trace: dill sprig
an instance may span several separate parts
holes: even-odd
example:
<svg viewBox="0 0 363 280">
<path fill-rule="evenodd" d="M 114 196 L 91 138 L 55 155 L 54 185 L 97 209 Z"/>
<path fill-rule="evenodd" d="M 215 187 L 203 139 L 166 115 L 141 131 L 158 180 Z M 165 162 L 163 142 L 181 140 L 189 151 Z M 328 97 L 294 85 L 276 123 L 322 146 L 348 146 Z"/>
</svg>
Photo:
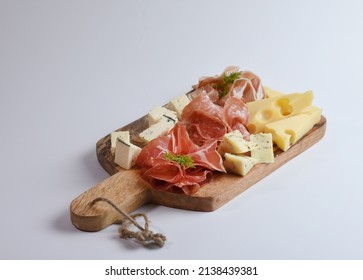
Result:
<svg viewBox="0 0 363 280">
<path fill-rule="evenodd" d="M 191 156 L 187 155 L 178 155 L 167 152 L 164 154 L 164 158 L 171 161 L 177 162 L 181 167 L 188 168 L 194 168 L 194 162 Z"/>
<path fill-rule="evenodd" d="M 225 96 L 229 91 L 230 87 L 234 82 L 235 80 L 239 78 L 242 72 L 243 71 L 239 71 L 237 72 L 233 72 L 228 75 L 225 75 L 224 73 L 222 83 L 217 89 L 219 90 L 219 97 L 221 98 Z"/>
</svg>

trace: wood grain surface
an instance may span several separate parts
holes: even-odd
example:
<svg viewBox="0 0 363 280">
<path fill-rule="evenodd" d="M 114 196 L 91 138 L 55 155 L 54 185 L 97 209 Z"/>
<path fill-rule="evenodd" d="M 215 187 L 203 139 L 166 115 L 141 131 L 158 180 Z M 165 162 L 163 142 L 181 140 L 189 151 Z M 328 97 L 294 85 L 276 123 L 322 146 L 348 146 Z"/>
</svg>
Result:
<svg viewBox="0 0 363 280">
<path fill-rule="evenodd" d="M 147 203 L 152 203 L 182 209 L 198 211 L 214 211 L 268 175 L 275 170 L 319 141 L 325 134 L 327 122 L 324 116 L 322 116 L 320 122 L 311 129 L 311 131 L 284 153 L 279 149 L 275 149 L 275 162 L 267 164 L 258 164 L 244 177 L 232 174 L 215 173 L 213 181 L 202 188 L 196 194 L 189 196 L 184 194 L 159 191 L 150 188 L 146 182 L 141 179 L 138 169 L 124 170 L 114 163 L 114 157 L 111 153 L 110 144 L 111 146 L 110 134 L 99 140 L 96 145 L 96 150 L 98 159 L 102 167 L 112 176 L 104 181 L 91 188 L 73 200 L 70 206 L 71 218 L 73 225 L 81 230 L 88 231 L 98 231 L 112 224 L 119 222 L 122 217 L 110 206 L 103 202 L 92 203 L 95 198 L 104 197 L 110 199 L 117 205 L 127 212 L 132 212 Z M 147 125 L 146 115 L 128 125 L 117 130 L 129 130 L 131 135 L 131 141 L 135 144 L 139 144 L 137 136 Z"/>
</svg>

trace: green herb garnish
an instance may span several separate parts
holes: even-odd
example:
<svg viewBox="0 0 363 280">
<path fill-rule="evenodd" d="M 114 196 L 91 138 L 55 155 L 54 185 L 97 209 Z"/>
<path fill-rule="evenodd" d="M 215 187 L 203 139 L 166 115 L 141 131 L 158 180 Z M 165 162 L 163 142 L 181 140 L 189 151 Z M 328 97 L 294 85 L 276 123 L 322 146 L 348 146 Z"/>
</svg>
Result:
<svg viewBox="0 0 363 280">
<path fill-rule="evenodd" d="M 191 156 L 187 155 L 179 155 L 166 152 L 164 156 L 165 159 L 176 162 L 182 167 L 187 168 L 194 168 L 194 162 Z"/>
<path fill-rule="evenodd" d="M 223 74 L 223 80 L 221 85 L 220 85 L 216 88 L 219 92 L 219 97 L 221 98 L 225 96 L 229 91 L 230 87 L 234 82 L 235 80 L 239 78 L 242 72 L 243 71 L 238 71 L 240 72 L 234 72 L 228 75 Z"/>
</svg>

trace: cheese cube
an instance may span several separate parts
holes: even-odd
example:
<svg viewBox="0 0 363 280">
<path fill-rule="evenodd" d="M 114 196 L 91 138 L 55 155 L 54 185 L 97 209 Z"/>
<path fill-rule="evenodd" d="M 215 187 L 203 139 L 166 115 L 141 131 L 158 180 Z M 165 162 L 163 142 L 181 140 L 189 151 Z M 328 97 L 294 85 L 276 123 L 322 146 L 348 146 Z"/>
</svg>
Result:
<svg viewBox="0 0 363 280">
<path fill-rule="evenodd" d="M 130 135 L 129 131 L 115 131 L 111 133 L 111 153 L 113 154 L 115 153 L 116 145 L 117 138 L 121 138 L 122 140 L 126 142 L 130 142 Z"/>
<path fill-rule="evenodd" d="M 147 143 L 154 139 L 155 139 L 160 136 L 162 136 L 169 132 L 169 130 L 178 122 L 177 118 L 173 118 L 165 115 L 163 115 L 160 121 L 152 125 L 148 128 L 143 131 L 139 134 L 140 140 L 146 143 Z"/>
<path fill-rule="evenodd" d="M 296 93 L 273 97 L 246 103 L 248 110 L 249 120 L 247 126 L 249 132 L 253 134 L 263 132 L 266 124 L 275 121 L 299 114 L 306 108 L 312 105 L 313 95 L 312 91 L 309 91 L 305 93 Z"/>
<path fill-rule="evenodd" d="M 297 115 L 281 120 L 267 124 L 265 128 L 266 132 L 272 133 L 273 137 L 273 140 L 280 149 L 284 151 L 288 150 L 291 146 L 291 145 L 296 143 L 300 139 L 309 131 L 313 128 L 313 126 L 319 122 L 321 118 L 321 114 L 322 110 L 319 108 L 314 106 L 310 106 L 301 113 Z"/>
<path fill-rule="evenodd" d="M 148 114 L 148 120 L 149 126 L 150 126 L 160 121 L 163 116 L 164 115 L 168 117 L 170 117 L 174 119 L 177 119 L 177 113 L 166 108 L 161 106 L 157 106 L 153 108 L 152 109 Z"/>
<path fill-rule="evenodd" d="M 168 103 L 168 107 L 172 110 L 176 112 L 179 120 L 182 114 L 183 109 L 190 103 L 190 99 L 184 94 L 172 100 Z"/>
<path fill-rule="evenodd" d="M 250 137 L 250 141 L 255 143 L 259 146 L 257 148 L 252 150 L 251 153 L 251 157 L 257 160 L 258 163 L 270 163 L 274 162 L 273 144 L 272 135 L 271 133 L 260 133 L 258 134 L 251 134 Z"/>
<path fill-rule="evenodd" d="M 247 156 L 241 155 L 235 155 L 228 153 L 225 154 L 224 166 L 228 172 L 234 173 L 239 175 L 244 176 L 248 173 L 257 162 L 255 159 Z"/>
<path fill-rule="evenodd" d="M 117 138 L 116 144 L 115 157 L 115 158 L 114 162 L 120 166 L 125 169 L 129 169 L 134 166 L 137 159 L 142 149 L 139 147 L 123 140 L 121 138 Z"/>
<path fill-rule="evenodd" d="M 218 151 L 222 156 L 226 153 L 237 154 L 242 154 L 252 150 L 256 148 L 258 144 L 248 141 L 246 141 L 243 137 L 243 136 L 239 130 L 235 130 L 224 135 L 224 136 L 220 145 L 218 149 Z"/>
</svg>

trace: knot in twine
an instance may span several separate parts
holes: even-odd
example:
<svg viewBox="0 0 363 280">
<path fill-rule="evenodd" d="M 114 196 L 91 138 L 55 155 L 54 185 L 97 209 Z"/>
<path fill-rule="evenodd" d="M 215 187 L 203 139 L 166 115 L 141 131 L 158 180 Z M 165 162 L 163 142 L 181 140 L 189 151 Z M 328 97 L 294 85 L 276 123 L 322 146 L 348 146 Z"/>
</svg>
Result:
<svg viewBox="0 0 363 280">
<path fill-rule="evenodd" d="M 92 204 L 97 203 L 95 202 L 102 201 L 106 202 L 111 206 L 124 217 L 121 221 L 121 225 L 119 229 L 120 238 L 125 239 L 135 239 L 141 244 L 146 247 L 153 246 L 151 245 L 156 245 L 160 247 L 164 246 L 166 239 L 164 235 L 159 233 L 155 233 L 149 229 L 149 221 L 146 214 L 142 213 L 138 213 L 130 215 L 128 214 L 116 205 L 110 200 L 106 198 L 100 197 L 93 200 Z M 135 219 L 141 216 L 144 220 L 144 228 Z M 133 225 L 139 229 L 139 231 L 133 231 L 128 228 Z"/>
</svg>

